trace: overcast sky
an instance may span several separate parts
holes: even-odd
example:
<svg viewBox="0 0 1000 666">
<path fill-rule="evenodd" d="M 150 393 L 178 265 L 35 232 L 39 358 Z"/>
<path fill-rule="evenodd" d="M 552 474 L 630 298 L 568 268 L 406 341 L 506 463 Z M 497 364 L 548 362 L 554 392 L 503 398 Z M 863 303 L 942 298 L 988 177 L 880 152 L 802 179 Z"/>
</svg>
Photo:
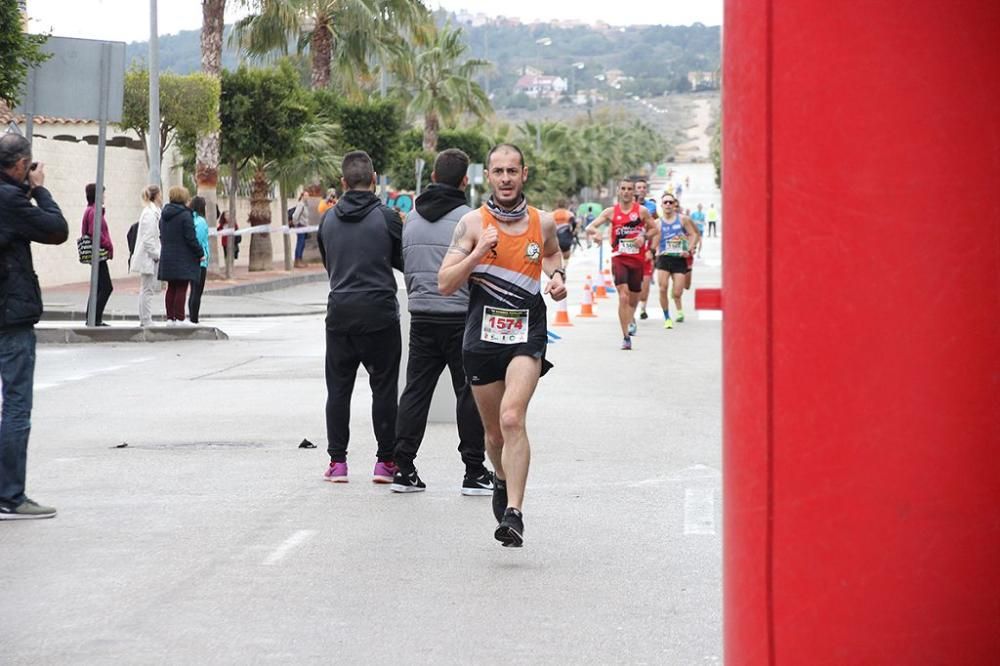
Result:
<svg viewBox="0 0 1000 666">
<path fill-rule="evenodd" d="M 686 25 L 697 21 L 711 26 L 722 24 L 722 0 L 634 0 L 619 6 L 612 2 L 584 2 L 580 0 L 505 0 L 501 2 L 481 0 L 424 0 L 433 10 L 441 6 L 451 11 L 465 10 L 492 16 L 502 14 L 524 20 L 576 19 L 590 22 L 601 20 L 613 25 L 630 24 L 655 24 Z M 60 36 L 121 41 L 145 41 L 149 34 L 149 2 L 145 0 L 28 0 L 28 13 L 32 20 L 30 27 L 31 32 L 48 32 Z M 201 23 L 201 0 L 158 0 L 158 32 L 162 35 L 199 28 Z M 227 23 L 237 17 L 237 12 L 228 12 Z M 622 5 L 628 9 L 627 13 L 621 11 Z"/>
</svg>

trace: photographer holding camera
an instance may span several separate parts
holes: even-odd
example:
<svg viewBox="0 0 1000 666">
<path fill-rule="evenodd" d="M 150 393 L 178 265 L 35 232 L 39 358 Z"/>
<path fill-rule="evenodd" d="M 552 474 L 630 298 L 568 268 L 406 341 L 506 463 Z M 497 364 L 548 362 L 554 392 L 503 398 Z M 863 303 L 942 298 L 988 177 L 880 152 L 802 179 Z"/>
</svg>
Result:
<svg viewBox="0 0 1000 666">
<path fill-rule="evenodd" d="M 50 518 L 56 514 L 56 509 L 38 504 L 25 496 L 27 445 L 30 432 L 36 340 L 33 326 L 41 319 L 42 305 L 40 287 L 33 267 L 30 242 L 58 245 L 68 240 L 68 225 L 60 209 L 44 186 L 44 165 L 32 162 L 30 142 L 15 133 L 0 136 L 0 382 L 2 386 L 2 412 L 0 416 L 0 520 Z"/>
</svg>

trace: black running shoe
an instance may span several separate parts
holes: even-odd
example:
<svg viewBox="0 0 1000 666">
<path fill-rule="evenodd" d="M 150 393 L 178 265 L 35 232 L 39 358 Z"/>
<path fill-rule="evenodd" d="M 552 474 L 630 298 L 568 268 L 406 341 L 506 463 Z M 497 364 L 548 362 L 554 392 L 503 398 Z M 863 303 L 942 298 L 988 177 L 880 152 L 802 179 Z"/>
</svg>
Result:
<svg viewBox="0 0 1000 666">
<path fill-rule="evenodd" d="M 480 473 L 471 476 L 467 473 L 464 478 L 461 493 L 467 496 L 481 496 L 492 495 L 494 490 L 494 476 L 492 472 L 488 471 L 484 471 Z"/>
<path fill-rule="evenodd" d="M 496 529 L 494 534 L 495 538 L 505 547 L 522 547 L 524 530 L 523 523 L 523 516 L 521 512 L 513 508 L 508 508 L 505 512 L 502 520 Z"/>
<path fill-rule="evenodd" d="M 501 479 L 494 477 L 494 490 L 492 494 L 492 507 L 495 518 L 498 523 L 502 522 L 507 505 L 508 500 L 506 480 Z"/>
<path fill-rule="evenodd" d="M 390 490 L 397 493 L 411 493 L 424 491 L 426 487 L 415 470 L 409 473 L 398 471 L 394 474 L 392 483 Z"/>
<path fill-rule="evenodd" d="M 648 315 L 645 309 L 640 312 L 640 320 L 644 320 L 648 319 Z"/>
</svg>

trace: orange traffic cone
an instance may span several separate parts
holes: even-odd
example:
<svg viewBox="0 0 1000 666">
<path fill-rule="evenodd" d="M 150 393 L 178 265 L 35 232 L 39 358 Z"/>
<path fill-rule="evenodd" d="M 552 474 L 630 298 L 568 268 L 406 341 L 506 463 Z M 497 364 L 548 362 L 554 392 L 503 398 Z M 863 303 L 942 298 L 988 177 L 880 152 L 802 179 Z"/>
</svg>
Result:
<svg viewBox="0 0 1000 666">
<path fill-rule="evenodd" d="M 567 299 L 564 298 L 556 303 L 556 316 L 553 325 L 556 326 L 573 326 L 569 316 Z"/>
<path fill-rule="evenodd" d="M 616 292 L 614 282 L 612 278 L 611 273 L 608 269 L 605 269 L 601 272 L 603 273 L 604 285 L 606 293 L 612 294 Z"/>
<path fill-rule="evenodd" d="M 593 284 L 591 288 L 593 293 L 594 297 L 600 299 L 607 298 L 606 290 L 601 280 L 599 274 L 599 278 L 596 284 Z M 591 284 L 591 276 L 587 275 L 587 285 L 590 286 Z"/>
<path fill-rule="evenodd" d="M 593 312 L 593 301 L 594 299 L 592 290 L 588 283 L 584 288 L 584 293 L 583 300 L 581 304 L 581 311 L 578 317 L 591 318 L 598 316 Z"/>
</svg>

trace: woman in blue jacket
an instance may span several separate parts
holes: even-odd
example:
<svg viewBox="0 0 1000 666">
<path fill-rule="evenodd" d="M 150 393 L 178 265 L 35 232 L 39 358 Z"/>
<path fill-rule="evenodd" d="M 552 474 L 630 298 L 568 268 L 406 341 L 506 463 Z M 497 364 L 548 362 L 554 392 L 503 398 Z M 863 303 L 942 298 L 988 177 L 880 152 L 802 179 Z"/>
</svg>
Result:
<svg viewBox="0 0 1000 666">
<path fill-rule="evenodd" d="M 193 218 L 196 237 L 202 249 L 203 256 L 200 265 L 200 270 L 198 280 L 192 282 L 188 305 L 190 322 L 197 325 L 199 321 L 201 299 L 205 285 L 207 274 L 208 259 L 210 255 L 209 240 L 209 227 L 205 217 L 206 203 L 205 199 L 196 195 L 191 201 L 190 206 L 193 213 Z"/>
</svg>

